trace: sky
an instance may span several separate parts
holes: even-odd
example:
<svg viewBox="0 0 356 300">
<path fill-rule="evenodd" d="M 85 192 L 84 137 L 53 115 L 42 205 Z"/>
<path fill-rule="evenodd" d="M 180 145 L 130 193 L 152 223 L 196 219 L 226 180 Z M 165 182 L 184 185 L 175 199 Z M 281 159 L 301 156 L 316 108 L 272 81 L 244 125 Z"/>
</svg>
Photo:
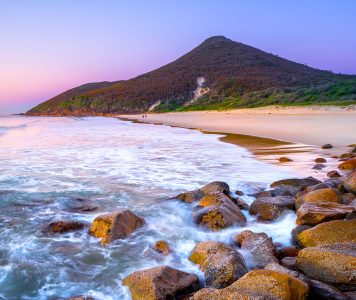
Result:
<svg viewBox="0 0 356 300">
<path fill-rule="evenodd" d="M 73 87 L 89 82 L 128 79 L 168 63 L 189 51 L 210 36 L 223 35 L 229 38 L 313 67 L 329 70 L 339 73 L 356 74 L 356 1 L 352 0 L 221 0 L 181 0 L 177 1 L 161 0 L 140 1 L 136 0 L 63 0 L 59 1 L 37 0 L 0 0 L 0 115 L 4 114 L 24 112 L 37 104 Z"/>
</svg>

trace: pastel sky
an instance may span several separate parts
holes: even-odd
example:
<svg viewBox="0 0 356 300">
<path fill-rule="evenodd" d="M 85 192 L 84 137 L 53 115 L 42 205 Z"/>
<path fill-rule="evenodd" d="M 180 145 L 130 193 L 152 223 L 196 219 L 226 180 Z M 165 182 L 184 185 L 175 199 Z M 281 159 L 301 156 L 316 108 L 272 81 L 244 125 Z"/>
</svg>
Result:
<svg viewBox="0 0 356 300">
<path fill-rule="evenodd" d="M 159 0 L 142 1 L 134 0 L 121 1 L 117 0 L 63 0 L 59 1 L 37 0 L 0 0 L 0 114 L 22 112 L 43 101 L 67 89 L 84 83 L 96 81 L 127 79 L 165 64 L 184 54 L 212 35 L 223 35 L 231 39 L 245 43 L 289 59 L 315 67 L 345 73 L 356 74 L 356 0 L 268 0 L 224 0 L 181 0 L 177 1 Z"/>
</svg>

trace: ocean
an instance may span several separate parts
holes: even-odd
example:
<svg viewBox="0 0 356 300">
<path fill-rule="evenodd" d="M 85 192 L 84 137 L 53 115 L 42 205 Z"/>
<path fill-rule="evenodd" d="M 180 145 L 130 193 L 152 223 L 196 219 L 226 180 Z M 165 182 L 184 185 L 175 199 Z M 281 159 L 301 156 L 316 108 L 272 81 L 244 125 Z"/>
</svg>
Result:
<svg viewBox="0 0 356 300">
<path fill-rule="evenodd" d="M 291 170 L 256 160 L 248 150 L 219 140 L 220 134 L 204 134 L 198 131 L 159 125 L 133 123 L 113 118 L 89 117 L 81 118 L 77 117 L 45 118 L 37 117 L 12 116 L 0 118 L 0 299 L 64 299 L 78 295 L 90 295 L 97 299 L 130 299 L 130 294 L 122 284 L 122 279 L 134 271 L 165 264 L 178 269 L 202 275 L 197 267 L 188 260 L 189 254 L 198 241 L 215 240 L 229 243 L 235 234 L 246 229 L 267 233 L 276 242 L 286 245 L 290 245 L 290 231 L 295 225 L 295 213 L 285 214 L 273 223 L 256 223 L 255 218 L 247 215 L 248 221 L 244 227 L 237 226 L 216 232 L 211 232 L 194 224 L 191 217 L 192 205 L 171 198 L 182 192 L 195 189 L 215 180 L 228 182 L 232 191 L 244 191 L 244 201 L 251 203 L 253 198 L 248 195 L 265 188 L 273 181 L 296 176 Z M 98 239 L 88 235 L 88 227 L 79 231 L 58 235 L 48 235 L 44 230 L 49 223 L 58 220 L 78 220 L 90 224 L 97 215 L 123 208 L 127 208 L 145 219 L 146 225 L 125 239 L 116 241 L 108 246 L 102 246 Z M 156 240 L 167 240 L 174 251 L 168 256 L 159 255 L 151 249 Z M 92 208 L 84 213 L 79 208 L 84 205 Z"/>
</svg>

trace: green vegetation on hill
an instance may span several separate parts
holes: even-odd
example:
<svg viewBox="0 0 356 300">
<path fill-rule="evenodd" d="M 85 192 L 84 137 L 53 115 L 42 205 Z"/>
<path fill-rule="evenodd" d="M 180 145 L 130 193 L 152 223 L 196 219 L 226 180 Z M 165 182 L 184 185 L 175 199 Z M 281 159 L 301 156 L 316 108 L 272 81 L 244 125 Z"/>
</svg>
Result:
<svg viewBox="0 0 356 300">
<path fill-rule="evenodd" d="M 237 87 L 228 83 L 224 86 L 222 86 L 215 92 L 209 92 L 190 104 L 185 105 L 177 101 L 171 101 L 160 105 L 155 108 L 155 112 L 182 111 L 215 110 L 226 110 L 240 108 L 249 108 L 272 105 L 280 105 L 284 106 L 291 105 L 297 106 L 306 105 L 336 105 L 343 106 L 352 104 L 356 104 L 356 79 L 351 79 L 334 82 L 330 82 L 322 84 L 305 87 L 295 87 L 269 88 L 264 90 L 246 93 L 241 93 Z"/>
</svg>

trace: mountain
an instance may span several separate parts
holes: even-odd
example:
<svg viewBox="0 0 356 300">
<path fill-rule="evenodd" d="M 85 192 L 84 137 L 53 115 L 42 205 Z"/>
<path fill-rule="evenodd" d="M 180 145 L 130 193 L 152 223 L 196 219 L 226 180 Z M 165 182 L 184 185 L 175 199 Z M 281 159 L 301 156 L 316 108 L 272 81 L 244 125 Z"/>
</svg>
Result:
<svg viewBox="0 0 356 300">
<path fill-rule="evenodd" d="M 126 113 L 139 113 L 151 110 L 166 110 L 179 107 L 188 107 L 197 102 L 204 106 L 204 101 L 223 101 L 228 97 L 239 97 L 259 91 L 263 91 L 273 88 L 294 88 L 336 83 L 342 80 L 354 79 L 355 77 L 337 74 L 312 68 L 305 65 L 299 64 L 241 43 L 235 42 L 222 36 L 215 36 L 206 40 L 200 45 L 178 59 L 166 65 L 155 70 L 125 81 L 94 83 L 87 84 L 67 91 L 46 101 L 27 112 L 28 115 L 88 115 Z"/>
</svg>

